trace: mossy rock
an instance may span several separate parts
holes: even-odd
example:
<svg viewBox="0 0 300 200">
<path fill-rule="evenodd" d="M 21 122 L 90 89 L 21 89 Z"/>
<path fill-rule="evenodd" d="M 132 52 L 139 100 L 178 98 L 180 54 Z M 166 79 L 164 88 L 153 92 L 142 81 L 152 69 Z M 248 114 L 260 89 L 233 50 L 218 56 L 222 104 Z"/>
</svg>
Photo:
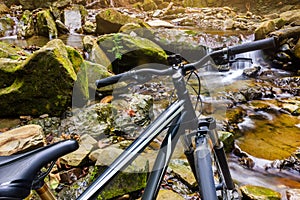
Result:
<svg viewBox="0 0 300 200">
<path fill-rule="evenodd" d="M 11 44 L 3 42 L 0 41 L 0 58 L 9 58 L 15 60 L 17 60 L 23 57 L 23 56 L 27 56 L 30 55 L 30 54 L 21 49 L 21 48 Z"/>
<path fill-rule="evenodd" d="M 75 69 L 82 65 L 84 65 L 83 58 L 73 51 L 76 51 L 70 47 L 66 47 L 62 41 L 58 39 L 56 39 L 49 42 L 42 48 L 31 55 L 23 62 L 19 65 L 6 65 L 6 71 L 10 70 L 14 71 L 11 76 L 8 86 L 0 89 L 0 109 L 1 111 L 0 116 L 39 115 L 46 113 L 55 116 L 59 116 L 70 106 L 73 86 L 74 82 L 77 78 L 76 71 Z M 82 92 L 82 96 L 87 93 Z"/>
<path fill-rule="evenodd" d="M 123 170 L 119 172 L 117 176 L 111 181 L 109 183 L 100 194 L 97 199 L 109 199 L 133 192 L 143 189 L 146 185 L 148 175 L 149 167 L 149 161 L 145 158 L 139 155 L 130 165 Z M 96 161 L 96 166 L 93 174 L 98 175 L 102 174 L 107 167 L 111 162 L 113 160 L 117 158 L 123 151 L 117 147 L 112 146 L 102 149 L 98 149 L 92 152 L 89 156 L 91 160 Z M 96 177 L 98 176 L 93 176 Z"/>
<path fill-rule="evenodd" d="M 131 36 L 127 34 L 119 33 L 113 34 L 107 34 L 99 37 L 97 42 L 99 46 L 106 54 L 112 64 L 112 69 L 108 69 L 116 73 L 120 73 L 131 69 L 138 66 L 148 63 L 154 63 L 167 64 L 167 55 L 165 51 L 159 46 L 155 43 L 148 39 L 136 36 Z"/>
<path fill-rule="evenodd" d="M 56 38 L 58 34 L 58 32 L 56 26 L 55 20 L 53 18 L 49 10 L 43 10 L 37 13 L 37 20 L 36 24 L 37 34 L 43 36 L 51 38 L 49 39 Z"/>
<path fill-rule="evenodd" d="M 245 186 L 240 187 L 240 189 L 243 195 L 243 199 L 248 200 L 279 200 L 281 199 L 281 195 L 280 193 L 265 187 L 249 185 L 245 185 Z"/>
<path fill-rule="evenodd" d="M 276 25 L 274 21 L 275 20 L 268 20 L 270 21 L 266 21 L 260 24 L 260 26 L 256 29 L 254 35 L 255 33 L 255 40 L 258 40 L 266 38 L 267 34 L 276 30 Z"/>
<path fill-rule="evenodd" d="M 143 24 L 143 21 L 139 19 L 131 17 L 120 12 L 114 9 L 108 8 L 110 9 L 105 9 L 99 12 L 96 16 L 96 33 L 100 35 L 105 34 L 113 33 L 117 33 L 122 26 L 128 23 L 134 23 Z"/>
</svg>

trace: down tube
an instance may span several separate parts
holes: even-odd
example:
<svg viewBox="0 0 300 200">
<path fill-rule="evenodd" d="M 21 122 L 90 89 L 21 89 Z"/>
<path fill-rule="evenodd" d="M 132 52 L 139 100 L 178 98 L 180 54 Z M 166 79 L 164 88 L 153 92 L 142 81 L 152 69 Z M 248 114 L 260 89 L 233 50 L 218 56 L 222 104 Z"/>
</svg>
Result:
<svg viewBox="0 0 300 200">
<path fill-rule="evenodd" d="M 185 132 L 179 129 L 182 124 L 184 118 L 187 113 L 185 111 L 183 114 L 178 116 L 172 123 L 163 141 L 152 170 L 143 195 L 142 200 L 149 200 L 156 199 L 160 186 L 172 155 L 174 151 L 176 145 L 181 134 Z"/>
<path fill-rule="evenodd" d="M 143 151 L 152 140 L 160 134 L 162 130 L 163 130 L 183 111 L 184 107 L 184 101 L 180 100 L 173 103 L 152 123 L 147 128 L 133 143 L 126 148 L 123 152 L 104 172 L 78 197 L 78 200 L 96 199 L 98 195 L 104 188 L 120 171 L 124 169 L 137 157 L 139 153 Z"/>
</svg>

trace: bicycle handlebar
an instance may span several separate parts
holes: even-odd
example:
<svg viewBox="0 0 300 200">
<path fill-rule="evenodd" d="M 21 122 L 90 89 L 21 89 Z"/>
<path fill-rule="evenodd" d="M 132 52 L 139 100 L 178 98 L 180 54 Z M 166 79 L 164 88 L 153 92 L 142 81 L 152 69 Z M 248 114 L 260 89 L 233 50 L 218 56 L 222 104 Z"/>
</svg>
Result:
<svg viewBox="0 0 300 200">
<path fill-rule="evenodd" d="M 257 50 L 267 49 L 276 47 L 276 42 L 274 37 L 270 37 L 272 38 L 268 38 L 251 42 L 238 45 L 237 45 L 227 48 L 228 49 L 228 53 L 229 55 L 233 55 L 247 52 Z"/>
<path fill-rule="evenodd" d="M 206 55 L 198 61 L 184 65 L 183 67 L 183 71 L 184 73 L 188 71 L 197 69 L 199 68 L 208 61 L 210 57 L 217 57 L 221 56 L 226 55 L 226 54 L 230 56 L 232 55 L 239 54 L 251 51 L 258 50 L 274 48 L 278 45 L 276 45 L 276 40 L 275 36 L 270 38 L 262 39 L 263 40 L 254 41 L 247 43 L 237 45 L 225 48 L 220 50 L 214 51 Z M 165 69 L 162 70 L 147 68 L 144 69 L 134 70 L 126 72 L 109 77 L 101 79 L 96 81 L 96 84 L 97 88 L 98 88 L 110 85 L 116 83 L 122 78 L 130 77 L 134 76 L 138 76 L 142 74 L 163 75 L 171 75 L 173 71 L 173 68 Z"/>
</svg>

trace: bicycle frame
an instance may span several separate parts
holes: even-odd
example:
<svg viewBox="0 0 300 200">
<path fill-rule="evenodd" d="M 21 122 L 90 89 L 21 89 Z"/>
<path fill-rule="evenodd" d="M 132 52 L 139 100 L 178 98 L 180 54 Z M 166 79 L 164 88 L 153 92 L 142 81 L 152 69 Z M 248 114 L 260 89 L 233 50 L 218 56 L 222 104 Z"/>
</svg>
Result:
<svg viewBox="0 0 300 200">
<path fill-rule="evenodd" d="M 104 188 L 119 172 L 127 167 L 138 155 L 141 152 L 148 146 L 150 142 L 154 140 L 161 132 L 167 128 L 169 128 L 157 156 L 153 169 L 154 169 L 151 173 L 144 192 L 143 199 L 155 199 L 158 192 L 160 183 L 167 168 L 168 164 L 179 138 L 185 131 L 180 128 L 196 128 L 198 122 L 187 91 L 183 76 L 175 69 L 173 77 L 173 82 L 177 92 L 178 100 L 171 104 L 165 111 L 160 114 L 132 144 L 128 146 L 120 156 L 96 179 L 81 195 L 77 200 L 96 199 L 97 196 Z"/>
</svg>

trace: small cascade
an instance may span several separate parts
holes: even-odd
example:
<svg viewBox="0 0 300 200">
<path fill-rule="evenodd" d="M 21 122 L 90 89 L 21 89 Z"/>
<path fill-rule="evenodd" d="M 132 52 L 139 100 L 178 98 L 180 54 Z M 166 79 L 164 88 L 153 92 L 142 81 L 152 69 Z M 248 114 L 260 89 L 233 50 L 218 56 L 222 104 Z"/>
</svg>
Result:
<svg viewBox="0 0 300 200">
<path fill-rule="evenodd" d="M 71 34 L 77 33 L 76 32 L 76 30 L 80 29 L 82 25 L 81 21 L 82 17 L 80 11 L 78 10 L 65 10 L 64 13 L 64 22 L 65 26 L 69 29 Z"/>
</svg>

